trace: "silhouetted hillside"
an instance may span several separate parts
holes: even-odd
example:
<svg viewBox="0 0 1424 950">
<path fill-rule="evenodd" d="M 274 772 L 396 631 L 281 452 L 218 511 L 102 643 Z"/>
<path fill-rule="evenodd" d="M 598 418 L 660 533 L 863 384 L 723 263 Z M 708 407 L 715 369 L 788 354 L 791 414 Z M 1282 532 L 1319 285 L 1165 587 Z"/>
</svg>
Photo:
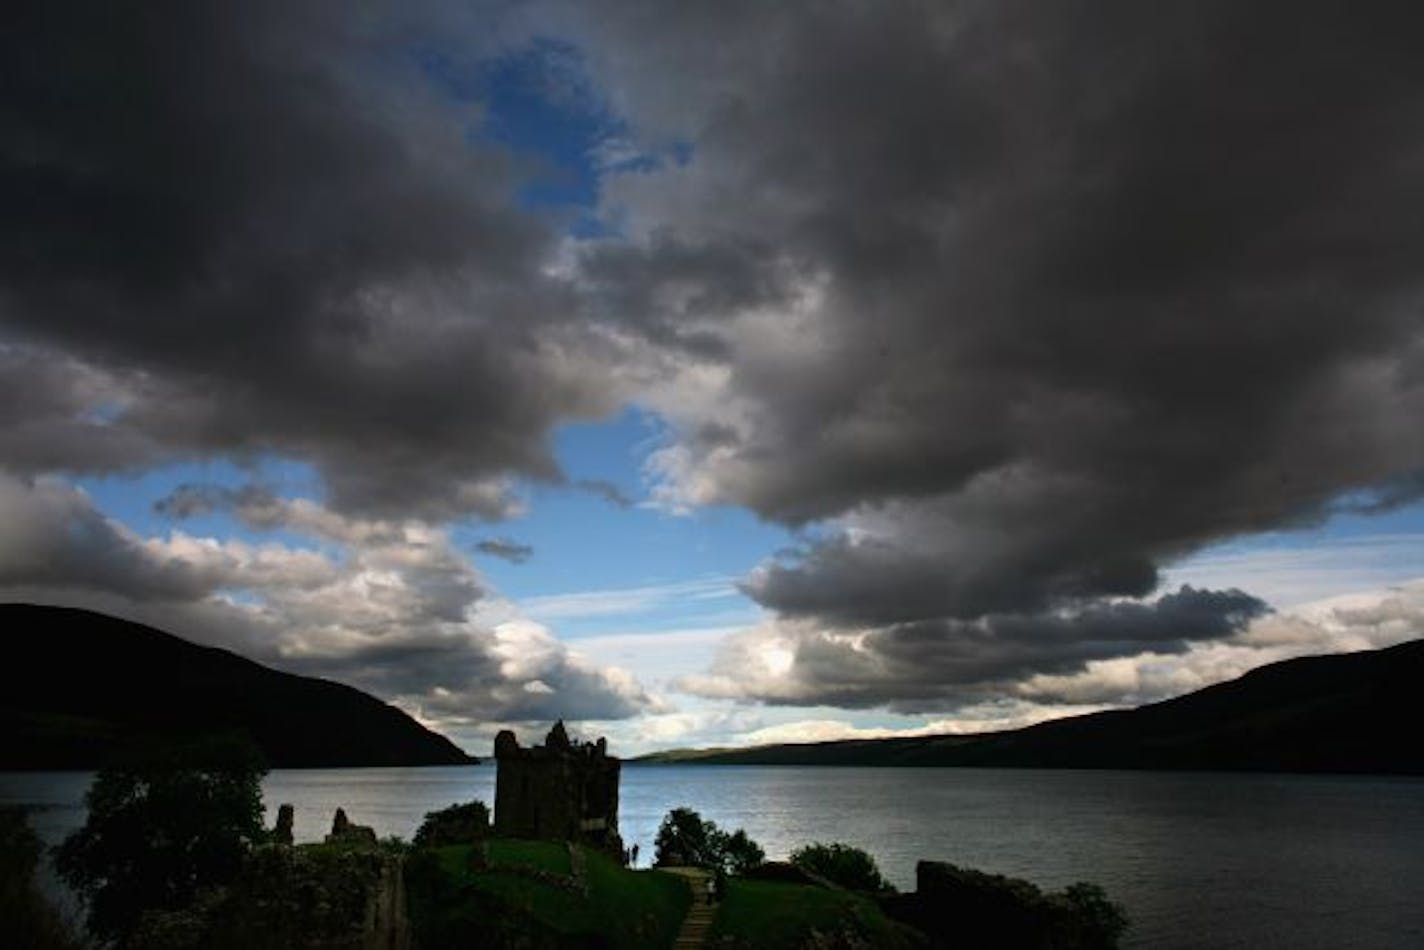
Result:
<svg viewBox="0 0 1424 950">
<path fill-rule="evenodd" d="M 347 685 L 275 671 L 224 650 L 202 647 L 150 627 L 83 610 L 25 605 L 0 605 L 0 768 L 80 768 L 101 766 L 119 743 L 138 737 L 186 737 L 224 731 L 243 731 L 251 736 L 273 767 L 311 767 L 464 764 L 474 761 L 447 739 L 427 729 L 397 709 Z"/>
<path fill-rule="evenodd" d="M 760 746 L 738 750 L 676 751 L 648 756 L 645 761 L 721 764 L 776 764 L 1261 770 L 1424 774 L 1424 744 L 1411 732 L 1415 714 L 1413 691 L 1424 684 L 1424 639 L 1381 650 L 1294 659 L 1261 667 L 1238 678 L 1175 699 L 1130 710 L 1091 714 L 998 733 Z"/>
</svg>

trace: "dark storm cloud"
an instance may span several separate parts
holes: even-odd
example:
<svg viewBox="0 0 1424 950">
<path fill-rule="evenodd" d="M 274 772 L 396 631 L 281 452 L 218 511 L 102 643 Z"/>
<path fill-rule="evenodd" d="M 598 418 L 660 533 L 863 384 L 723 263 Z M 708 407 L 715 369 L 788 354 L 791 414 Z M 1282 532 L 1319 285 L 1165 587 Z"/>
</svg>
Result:
<svg viewBox="0 0 1424 950">
<path fill-rule="evenodd" d="M 671 442 L 649 460 L 656 500 L 674 507 L 730 503 L 807 532 L 801 552 L 762 565 L 744 589 L 780 615 L 801 692 L 855 703 L 948 700 L 944 691 L 1195 638 L 1154 633 L 1185 601 L 1122 607 L 1111 598 L 1150 595 L 1163 565 L 1221 538 L 1312 523 L 1340 507 L 1370 511 L 1413 502 L 1424 488 L 1424 60 L 1416 51 L 1424 17 L 1416 3 L 905 2 L 716 3 L 538 3 L 492 7 L 422 6 L 416 15 L 334 3 L 22 3 L 0 35 L 0 396 L 0 465 L 22 476 L 144 468 L 173 458 L 287 455 L 315 465 L 327 493 L 324 507 L 199 487 L 165 502 L 175 518 L 220 508 L 257 525 L 293 525 L 360 550 L 370 571 L 290 551 L 268 558 L 176 540 L 143 543 L 75 507 L 49 561 L 6 548 L 16 582 L 141 591 L 140 600 L 202 596 L 223 578 L 268 585 L 317 658 L 361 655 L 350 639 L 409 622 L 414 668 L 483 592 L 444 542 L 405 523 L 512 512 L 511 476 L 561 481 L 546 435 L 559 421 L 602 416 L 633 399 L 669 420 Z M 514 198 L 527 169 L 479 130 L 479 104 L 455 101 L 419 64 L 433 50 L 476 62 L 533 34 L 567 38 L 629 137 L 628 148 L 683 159 L 612 163 L 600 186 L 601 237 L 566 241 Z M 1244 609 L 1193 591 L 1203 637 L 1234 631 Z M 554 675 L 505 676 L 507 710 L 568 688 Z M 278 575 L 336 570 L 310 597 Z M 738 695 L 780 696 L 771 679 Z M 480 663 L 502 656 L 486 630 Z"/>
<path fill-rule="evenodd" d="M 1103 596 L 1145 596 L 1156 588 L 1159 576 L 1152 562 L 1141 557 L 1133 543 L 1140 537 L 1132 526 L 1123 526 L 1120 537 L 1109 539 L 1095 519 L 1099 512 L 1080 506 L 1077 485 L 1055 485 L 1048 479 L 1025 471 L 977 483 L 952 498 L 890 503 L 856 519 L 853 528 L 810 543 L 758 568 L 741 585 L 749 595 L 789 616 L 814 616 L 835 623 L 897 623 L 937 617 L 968 619 L 990 613 L 1040 610 L 1055 604 Z M 1151 521 L 1141 526 L 1144 533 L 1159 527 Z"/>
<path fill-rule="evenodd" d="M 479 541 L 475 546 L 476 550 L 517 564 L 526 562 L 534 553 L 533 547 L 507 538 L 490 538 Z"/>
<path fill-rule="evenodd" d="M 717 360 L 728 356 L 727 344 L 715 333 L 701 325 L 703 321 L 717 322 L 737 310 L 782 297 L 787 275 L 774 247 L 735 243 L 691 245 L 654 234 L 650 248 L 619 243 L 598 245 L 588 248 L 581 262 L 585 306 L 596 315 L 631 322 L 646 339 L 673 350 L 684 350 L 696 357 Z"/>
<path fill-rule="evenodd" d="M 0 344 L 0 463 L 15 472 L 38 473 L 61 469 L 80 472 L 97 472 L 136 466 L 161 458 L 161 447 L 147 434 L 110 425 L 110 417 L 125 393 L 144 384 L 140 380 L 119 378 L 66 355 L 35 347 Z"/>
<path fill-rule="evenodd" d="M 689 321 L 688 309 L 655 303 L 669 281 L 682 301 L 714 300 L 731 309 L 714 328 L 726 345 L 726 381 L 696 406 L 676 405 L 682 441 L 662 459 L 670 493 L 696 503 L 736 502 L 788 525 L 839 519 L 814 535 L 802 557 L 771 563 L 747 581 L 748 592 L 779 612 L 841 624 L 969 618 L 1152 591 L 1159 566 L 1216 539 L 1319 520 L 1342 493 L 1378 486 L 1391 505 L 1419 497 L 1424 459 L 1424 275 L 1424 64 L 1410 39 L 1424 29 L 1424 12 L 1409 3 L 1005 3 L 716 5 L 716 14 L 658 17 L 636 3 L 581 28 L 609 51 L 598 63 L 615 94 L 693 145 L 689 165 L 610 182 L 606 204 L 632 223 L 642 263 L 617 262 L 625 300 L 646 302 L 638 321 Z M 691 261 L 713 261 L 739 295 L 727 301 Z M 614 271 L 598 252 L 586 263 L 596 288 Z M 751 282 L 742 261 L 760 252 L 776 259 Z M 640 55 L 680 70 L 638 72 Z"/>
<path fill-rule="evenodd" d="M 466 56 L 495 53 L 484 35 L 445 36 L 431 4 L 418 17 L 386 7 L 317 2 L 243 4 L 27 2 L 8 12 L 0 53 L 0 332 L 26 346 L 6 349 L 4 359 L 52 382 L 78 362 L 114 377 L 108 400 L 39 388 L 21 399 L 27 418 L 6 425 L 7 465 L 24 471 L 134 467 L 189 454 L 277 452 L 311 461 L 324 477 L 332 504 L 342 510 L 446 518 L 469 512 L 498 517 L 510 506 L 498 480 L 506 474 L 557 477 L 544 437 L 554 420 L 606 412 L 612 399 L 598 341 L 556 318 L 570 307 L 544 269 L 554 245 L 551 231 L 512 203 L 523 170 L 496 145 L 475 143 L 479 106 L 452 101 L 424 71 L 418 54 L 452 43 Z M 35 414 L 67 412 L 70 422 L 41 438 L 34 430 Z M 103 427 L 71 420 L 101 408 Z"/>
<path fill-rule="evenodd" d="M 82 493 L 61 483 L 24 480 L 0 473 L 0 584 L 0 588 L 18 586 L 61 589 L 76 592 L 119 594 L 143 600 L 189 602 L 203 598 L 215 588 L 216 578 L 201 566 L 168 560 L 147 549 L 141 539 L 122 530 L 99 513 Z"/>
<path fill-rule="evenodd" d="M 690 677 L 685 685 L 693 692 L 811 706 L 826 705 L 853 708 L 882 707 L 909 714 L 954 709 L 1013 691 L 1014 684 L 1037 674 L 1072 673 L 1089 661 L 1144 653 L 1179 654 L 1193 643 L 1229 637 L 1269 610 L 1262 601 L 1239 591 L 1206 591 L 1185 586 L 1152 602 L 1098 602 L 1073 611 L 1032 614 L 991 614 L 972 620 L 926 620 L 846 633 L 776 624 L 729 640 L 708 677 Z M 790 651 L 790 668 L 764 676 L 762 658 L 768 648 Z"/>
</svg>

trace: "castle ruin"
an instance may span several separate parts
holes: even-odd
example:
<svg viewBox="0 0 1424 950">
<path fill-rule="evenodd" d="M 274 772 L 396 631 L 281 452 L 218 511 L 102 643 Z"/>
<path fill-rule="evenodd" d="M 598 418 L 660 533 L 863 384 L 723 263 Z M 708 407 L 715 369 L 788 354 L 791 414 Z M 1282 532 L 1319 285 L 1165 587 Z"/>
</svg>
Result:
<svg viewBox="0 0 1424 950">
<path fill-rule="evenodd" d="M 497 769 L 494 829 L 498 836 L 580 842 L 597 847 L 621 859 L 623 852 L 617 821 L 621 761 L 607 754 L 606 739 L 583 743 L 571 742 L 561 720 L 550 730 L 544 745 L 523 749 L 510 729 L 498 733 L 494 747 Z"/>
</svg>

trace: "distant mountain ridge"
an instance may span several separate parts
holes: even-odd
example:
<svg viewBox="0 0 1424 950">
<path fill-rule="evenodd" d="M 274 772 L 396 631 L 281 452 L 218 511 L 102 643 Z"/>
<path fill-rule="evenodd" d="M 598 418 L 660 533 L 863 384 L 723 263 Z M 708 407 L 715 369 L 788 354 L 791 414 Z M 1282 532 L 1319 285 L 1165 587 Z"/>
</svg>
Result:
<svg viewBox="0 0 1424 950">
<path fill-rule="evenodd" d="M 744 749 L 678 750 L 645 756 L 641 761 L 701 764 L 786 764 L 809 765 L 1031 767 L 1228 770 L 1424 774 L 1424 744 L 1413 730 L 1417 715 L 1415 694 L 1424 684 L 1424 639 L 1379 650 L 1299 658 L 1262 666 L 1239 678 L 1170 700 L 1129 710 L 1110 711 L 1056 720 L 1021 729 L 993 733 L 769 745 Z"/>
<path fill-rule="evenodd" d="M 118 746 L 137 738 L 185 738 L 220 732 L 246 732 L 274 767 L 398 766 L 468 764 L 475 761 L 446 738 L 422 726 L 400 710 L 354 688 L 334 682 L 276 671 L 222 649 L 201 646 L 151 627 L 86 610 L 20 604 L 2 604 L 0 616 L 0 769 L 91 768 L 101 766 Z"/>
</svg>

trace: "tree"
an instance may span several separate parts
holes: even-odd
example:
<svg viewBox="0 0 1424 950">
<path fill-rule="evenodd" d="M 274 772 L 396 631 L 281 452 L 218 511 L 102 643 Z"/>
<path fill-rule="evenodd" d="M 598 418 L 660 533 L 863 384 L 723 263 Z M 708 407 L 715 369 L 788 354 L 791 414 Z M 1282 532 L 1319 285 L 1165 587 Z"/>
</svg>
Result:
<svg viewBox="0 0 1424 950">
<path fill-rule="evenodd" d="M 95 936 L 118 940 L 133 929 L 145 912 L 174 910 L 190 905 L 201 890 L 228 882 L 236 875 L 251 845 L 264 839 L 260 785 L 265 769 L 252 745 L 241 740 L 218 739 L 179 748 L 144 751 L 123 764 L 100 771 L 86 796 L 89 813 L 85 824 L 56 849 L 56 866 L 61 877 L 88 901 L 88 924 Z"/>
<path fill-rule="evenodd" d="M 1120 939 L 1129 927 L 1129 920 L 1121 906 L 1111 901 L 1101 886 L 1087 882 L 1078 882 L 1068 886 L 1060 895 L 1052 895 L 1049 899 L 1068 909 L 1067 920 L 1059 925 L 1064 933 L 1059 945 L 1066 947 L 1075 946 L 1101 948 L 1118 947 Z"/>
<path fill-rule="evenodd" d="M 481 801 L 475 800 L 468 803 L 456 804 L 440 810 L 427 813 L 413 840 L 413 846 L 417 848 L 456 844 L 469 844 L 489 836 L 490 826 L 488 807 Z"/>
<path fill-rule="evenodd" d="M 702 819 L 698 813 L 688 808 L 675 808 L 664 817 L 655 839 L 655 865 L 688 865 L 717 869 L 729 874 L 740 874 L 761 863 L 764 858 L 764 850 L 741 829 L 727 834 L 713 822 Z"/>
<path fill-rule="evenodd" d="M 29 824 L 25 810 L 18 806 L 0 806 L 0 932 L 9 947 L 23 947 L 32 950 L 66 950 L 83 946 L 36 886 L 34 875 L 43 854 L 43 845 Z"/>
<path fill-rule="evenodd" d="M 722 835 L 720 843 L 720 866 L 727 874 L 740 875 L 763 863 L 765 856 L 763 849 L 740 828 L 729 835 Z"/>
<path fill-rule="evenodd" d="M 887 892 L 895 890 L 882 876 L 872 856 L 862 849 L 839 843 L 813 843 L 792 851 L 790 862 L 847 889 L 876 892 Z"/>
<path fill-rule="evenodd" d="M 716 826 L 704 821 L 698 813 L 688 808 L 679 807 L 670 811 L 661 822 L 655 838 L 655 865 L 663 866 L 672 865 L 708 866 L 712 864 L 713 849 L 709 832 Z"/>
</svg>

